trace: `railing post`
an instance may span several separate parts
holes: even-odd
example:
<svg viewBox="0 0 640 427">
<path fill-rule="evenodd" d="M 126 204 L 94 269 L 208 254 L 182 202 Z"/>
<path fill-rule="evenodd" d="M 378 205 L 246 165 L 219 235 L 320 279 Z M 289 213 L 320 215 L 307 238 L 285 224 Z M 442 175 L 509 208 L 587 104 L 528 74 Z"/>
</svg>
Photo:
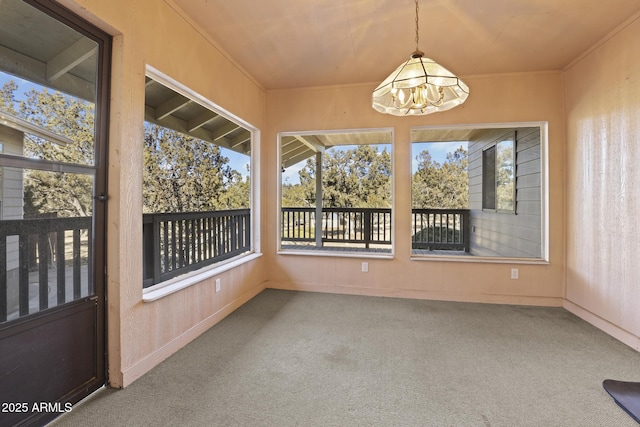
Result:
<svg viewBox="0 0 640 427">
<path fill-rule="evenodd" d="M 143 222 L 143 283 L 153 279 L 154 263 L 154 249 L 153 251 L 154 244 L 153 221 L 149 222 Z"/>
<path fill-rule="evenodd" d="M 365 209 L 363 209 L 362 214 L 364 217 L 364 234 L 365 248 L 369 248 L 370 243 L 371 239 L 371 224 L 372 211 Z"/>
<path fill-rule="evenodd" d="M 464 244 L 464 248 L 465 252 L 469 253 L 470 251 L 470 211 L 466 210 L 468 211 L 463 212 L 461 216 L 463 220 L 463 228 Z"/>
<path fill-rule="evenodd" d="M 251 248 L 251 215 L 249 214 L 245 214 L 244 219 L 244 223 L 245 243 L 245 247 L 247 248 Z"/>
<path fill-rule="evenodd" d="M 161 263 L 160 259 L 161 255 L 160 232 L 160 220 L 157 216 L 153 215 L 152 230 L 152 234 L 153 238 L 152 242 L 153 254 L 153 277 L 154 283 L 160 283 L 161 267 Z"/>
<path fill-rule="evenodd" d="M 315 184 L 316 198 L 315 202 L 316 206 L 315 213 L 316 216 L 315 221 L 315 241 L 317 247 L 322 247 L 322 204 L 323 195 L 322 192 L 322 151 L 316 152 L 316 164 L 315 173 L 316 171 Z"/>
</svg>

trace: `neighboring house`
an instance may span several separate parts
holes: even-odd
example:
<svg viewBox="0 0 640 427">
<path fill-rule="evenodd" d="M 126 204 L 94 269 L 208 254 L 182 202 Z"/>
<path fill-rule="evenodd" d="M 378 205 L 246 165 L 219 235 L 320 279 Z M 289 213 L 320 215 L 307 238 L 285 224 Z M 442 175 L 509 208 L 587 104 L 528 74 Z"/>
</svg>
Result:
<svg viewBox="0 0 640 427">
<path fill-rule="evenodd" d="M 23 195 L 24 191 L 23 174 L 23 170 L 9 167 L 1 167 L 0 170 L 0 220 L 23 219 Z M 0 124 L 0 146 L 3 148 L 0 150 L 3 154 L 23 156 L 24 132 L 15 128 L 10 126 L 11 122 L 6 121 L 7 124 Z M 17 276 L 18 262 L 18 240 L 17 236 L 9 236 L 7 239 L 7 272 L 8 280 L 16 280 Z"/>
<path fill-rule="evenodd" d="M 510 129 L 494 129 L 475 133 L 468 146 L 469 158 L 469 209 L 471 210 L 470 253 L 476 256 L 490 256 L 518 258 L 538 258 L 542 257 L 541 174 L 541 140 L 539 127 Z M 512 175 L 508 177 L 504 169 L 509 169 Z M 503 159 L 503 152 L 507 153 L 509 159 Z M 507 146 L 501 154 L 502 145 Z"/>
</svg>

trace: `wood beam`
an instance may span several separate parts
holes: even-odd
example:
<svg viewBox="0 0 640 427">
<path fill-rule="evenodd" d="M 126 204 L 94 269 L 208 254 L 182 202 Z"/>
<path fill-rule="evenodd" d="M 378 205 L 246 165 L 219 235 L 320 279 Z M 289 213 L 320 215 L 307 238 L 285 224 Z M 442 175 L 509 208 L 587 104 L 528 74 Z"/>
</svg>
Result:
<svg viewBox="0 0 640 427">
<path fill-rule="evenodd" d="M 216 140 L 223 138 L 227 135 L 239 128 L 240 128 L 240 126 L 230 121 L 213 131 L 213 139 Z"/>
<path fill-rule="evenodd" d="M 192 102 L 189 98 L 181 95 L 177 95 L 172 98 L 159 105 L 155 109 L 156 115 L 155 120 L 162 120 L 171 115 L 178 110 Z"/>
<path fill-rule="evenodd" d="M 219 115 L 212 111 L 207 110 L 199 115 L 189 120 L 187 126 L 189 132 L 193 131 L 203 126 L 213 120 L 213 119 Z"/>
<path fill-rule="evenodd" d="M 315 152 L 317 152 L 321 153 L 325 151 L 325 146 L 314 137 L 312 135 L 304 136 L 300 135 L 296 135 L 295 138 L 302 142 L 302 143 L 306 145 Z"/>
<path fill-rule="evenodd" d="M 95 97 L 96 89 L 95 82 L 88 81 L 71 74 L 65 74 L 54 81 L 50 82 L 46 80 L 46 64 L 40 61 L 18 52 L 14 51 L 3 46 L 0 46 L 0 69 L 8 73 L 43 86 L 48 87 L 91 102 L 95 102 Z"/>
<path fill-rule="evenodd" d="M 237 152 L 245 153 L 245 151 L 233 150 L 232 143 L 228 138 L 221 138 L 214 140 L 212 132 L 209 131 L 201 127 L 190 132 L 188 129 L 188 125 L 187 121 L 178 118 L 170 115 L 161 120 L 157 120 L 156 117 L 157 113 L 153 107 L 147 105 L 145 108 L 145 120 L 158 125 L 184 134 L 192 137 L 206 141 Z"/>
<path fill-rule="evenodd" d="M 46 80 L 50 82 L 56 80 L 96 53 L 98 48 L 97 42 L 83 37 L 75 43 L 49 60 L 46 64 Z"/>
<path fill-rule="evenodd" d="M 314 155 L 314 151 L 307 149 L 307 150 L 283 160 L 282 164 L 286 168 L 291 166 L 301 161 L 309 158 L 313 156 Z"/>
<path fill-rule="evenodd" d="M 231 139 L 232 147 L 234 148 L 247 142 L 251 140 L 251 132 L 249 131 L 245 131 L 235 137 Z"/>
</svg>

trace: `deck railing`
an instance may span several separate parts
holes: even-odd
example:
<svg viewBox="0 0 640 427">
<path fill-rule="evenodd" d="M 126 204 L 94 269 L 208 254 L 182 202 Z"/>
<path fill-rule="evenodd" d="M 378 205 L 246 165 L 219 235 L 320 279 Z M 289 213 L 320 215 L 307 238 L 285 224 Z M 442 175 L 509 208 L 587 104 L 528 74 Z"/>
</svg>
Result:
<svg viewBox="0 0 640 427">
<path fill-rule="evenodd" d="M 322 243 L 336 242 L 362 244 L 367 248 L 372 244 L 391 245 L 391 209 L 357 208 L 322 208 Z M 412 209 L 412 249 L 469 251 L 469 210 L 463 209 Z M 316 242 L 316 208 L 289 207 L 281 210 L 281 241 L 286 242 Z"/>
<path fill-rule="evenodd" d="M 82 282 L 81 274 L 87 274 L 91 277 L 92 217 L 76 217 L 74 218 L 43 218 L 0 221 L 0 323 L 5 321 L 9 318 L 19 317 L 57 305 L 80 298 Z M 37 292 L 30 298 L 30 284 L 37 274 Z M 57 295 L 50 301 L 49 292 L 50 285 Z M 37 301 L 35 307 L 30 307 L 33 298 Z M 83 265 L 87 265 L 88 271 L 81 272 Z"/>
<path fill-rule="evenodd" d="M 467 209 L 412 209 L 412 249 L 441 250 L 453 250 L 469 252 L 470 228 L 470 211 Z"/>
<path fill-rule="evenodd" d="M 29 314 L 29 273 L 38 272 L 40 310 L 49 308 L 48 288 L 52 280 L 57 283 L 57 303 L 62 304 L 67 299 L 65 274 L 71 273 L 74 299 L 80 296 L 82 266 L 86 264 L 91 278 L 91 237 L 91 217 L 77 218 L 49 218 L 0 221 L 0 322 L 7 320 L 9 300 L 8 286 L 9 274 L 17 275 L 17 302 L 20 316 Z M 149 214 L 143 215 L 143 286 L 148 287 L 179 275 L 235 256 L 251 250 L 250 209 L 240 209 L 213 212 Z M 322 212 L 322 242 L 362 244 L 367 248 L 371 245 L 391 245 L 391 209 L 361 208 L 324 208 Z M 469 251 L 469 209 L 412 209 L 412 245 L 414 249 Z M 282 242 L 314 242 L 316 229 L 315 208 L 282 208 L 281 236 Z M 57 278 L 48 277 L 54 270 Z"/>
<path fill-rule="evenodd" d="M 143 287 L 148 287 L 174 277 L 235 256 L 251 250 L 250 209 L 186 213 L 164 213 L 143 215 Z"/>
<path fill-rule="evenodd" d="M 363 244 L 367 249 L 372 244 L 391 245 L 391 209 L 381 208 L 323 208 L 321 221 L 322 225 L 322 242 Z M 315 208 L 294 208 L 282 208 L 281 216 L 281 236 L 283 241 L 298 242 L 314 242 L 316 238 L 316 213 Z"/>
</svg>

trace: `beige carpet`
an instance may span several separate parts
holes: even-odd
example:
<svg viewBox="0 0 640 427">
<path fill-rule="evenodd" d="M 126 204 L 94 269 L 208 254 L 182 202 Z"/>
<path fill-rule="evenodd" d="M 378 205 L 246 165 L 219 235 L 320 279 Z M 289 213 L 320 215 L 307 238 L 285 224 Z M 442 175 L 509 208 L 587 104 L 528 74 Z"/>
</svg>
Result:
<svg viewBox="0 0 640 427">
<path fill-rule="evenodd" d="M 124 390 L 104 389 L 57 420 L 55 426 L 484 426 L 638 426 L 634 421 L 615 404 L 600 385 L 605 378 L 640 381 L 640 354 L 562 309 L 428 301 L 266 290 L 166 361 Z"/>
</svg>

